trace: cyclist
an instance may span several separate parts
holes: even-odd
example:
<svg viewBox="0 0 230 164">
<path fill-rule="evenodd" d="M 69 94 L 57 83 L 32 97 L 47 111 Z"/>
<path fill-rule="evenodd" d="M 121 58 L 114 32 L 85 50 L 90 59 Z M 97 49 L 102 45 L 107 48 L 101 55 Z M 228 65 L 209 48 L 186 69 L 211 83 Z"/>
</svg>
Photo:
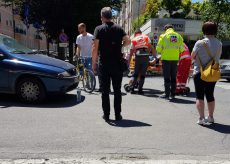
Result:
<svg viewBox="0 0 230 164">
<path fill-rule="evenodd" d="M 92 48 L 93 38 L 94 38 L 92 34 L 91 34 L 86 31 L 86 25 L 84 23 L 80 23 L 78 26 L 78 30 L 80 34 L 80 35 L 77 36 L 76 43 L 76 52 L 75 57 L 79 59 L 83 59 L 83 63 L 86 68 L 92 70 Z"/>
</svg>

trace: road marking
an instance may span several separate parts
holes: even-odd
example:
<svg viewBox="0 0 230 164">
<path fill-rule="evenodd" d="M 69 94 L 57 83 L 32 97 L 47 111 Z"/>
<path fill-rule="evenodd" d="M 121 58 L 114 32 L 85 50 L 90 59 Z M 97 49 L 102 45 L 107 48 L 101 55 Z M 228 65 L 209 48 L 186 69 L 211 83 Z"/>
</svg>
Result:
<svg viewBox="0 0 230 164">
<path fill-rule="evenodd" d="M 219 87 L 223 89 L 230 90 L 230 85 L 217 85 L 217 87 Z"/>
</svg>

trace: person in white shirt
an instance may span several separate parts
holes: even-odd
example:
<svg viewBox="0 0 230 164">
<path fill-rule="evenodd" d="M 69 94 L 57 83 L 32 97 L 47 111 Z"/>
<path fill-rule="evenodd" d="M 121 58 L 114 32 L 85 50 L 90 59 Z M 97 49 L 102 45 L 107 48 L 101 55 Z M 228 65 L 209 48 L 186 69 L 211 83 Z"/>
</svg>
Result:
<svg viewBox="0 0 230 164">
<path fill-rule="evenodd" d="M 92 69 L 92 47 L 94 36 L 86 31 L 86 25 L 84 23 L 80 23 L 78 26 L 78 30 L 80 34 L 80 35 L 77 36 L 76 43 L 76 54 L 75 54 L 77 58 L 81 58 L 85 67 L 88 69 Z"/>
</svg>

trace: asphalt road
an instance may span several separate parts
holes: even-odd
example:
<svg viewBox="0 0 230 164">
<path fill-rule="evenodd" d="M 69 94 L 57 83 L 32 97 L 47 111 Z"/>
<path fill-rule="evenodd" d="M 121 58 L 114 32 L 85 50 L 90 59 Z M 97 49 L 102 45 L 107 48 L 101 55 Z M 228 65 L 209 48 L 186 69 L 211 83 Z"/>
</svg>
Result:
<svg viewBox="0 0 230 164">
<path fill-rule="evenodd" d="M 191 93 L 189 97 L 177 97 L 176 102 L 169 102 L 158 98 L 163 88 L 163 79 L 158 77 L 146 79 L 145 96 L 123 94 L 123 112 L 124 120 L 120 122 L 114 121 L 110 124 L 105 123 L 101 118 L 102 114 L 100 96 L 100 94 L 96 93 L 90 95 L 83 92 L 83 101 L 77 105 L 76 96 L 74 91 L 62 97 L 55 96 L 51 98 L 44 103 L 39 105 L 28 105 L 20 103 L 14 96 L 4 95 L 0 95 L 0 159 L 43 159 L 66 158 L 105 159 L 144 159 L 178 160 L 182 159 L 203 160 L 230 160 L 230 103 L 229 99 L 230 95 L 230 83 L 223 81 L 218 83 L 216 90 L 216 97 L 217 103 L 215 116 L 217 124 L 205 127 L 196 125 L 198 115 L 195 106 L 195 94 L 192 80 L 190 83 Z M 127 77 L 123 83 L 128 81 Z"/>
</svg>

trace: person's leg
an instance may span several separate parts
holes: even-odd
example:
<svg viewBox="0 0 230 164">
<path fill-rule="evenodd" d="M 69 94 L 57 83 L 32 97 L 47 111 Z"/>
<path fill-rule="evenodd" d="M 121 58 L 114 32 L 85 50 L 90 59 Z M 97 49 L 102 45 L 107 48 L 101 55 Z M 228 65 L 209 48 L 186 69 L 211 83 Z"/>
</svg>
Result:
<svg viewBox="0 0 230 164">
<path fill-rule="evenodd" d="M 205 90 L 205 93 L 208 104 L 209 117 L 213 119 L 213 116 L 215 108 L 215 104 L 214 91 L 216 83 L 207 83 Z"/>
<path fill-rule="evenodd" d="M 121 88 L 123 75 L 122 72 L 118 73 L 120 72 L 113 74 L 112 77 L 112 82 L 114 93 L 114 107 L 116 119 L 117 120 L 123 119 L 119 116 L 121 116 L 121 109 L 122 97 Z"/>
<path fill-rule="evenodd" d="M 169 97 L 170 93 L 170 82 L 171 84 L 170 75 L 170 68 L 171 70 L 170 66 L 170 62 L 168 61 L 163 61 L 163 71 L 164 81 L 165 93 L 166 97 Z"/>
<path fill-rule="evenodd" d="M 174 99 L 175 96 L 176 88 L 176 83 L 177 69 L 177 63 L 179 62 L 175 61 L 171 61 L 171 71 L 170 69 L 171 73 L 171 95 Z"/>
<path fill-rule="evenodd" d="M 142 59 L 142 65 L 140 70 L 140 74 L 139 89 L 140 94 L 143 90 L 143 86 L 145 81 L 146 74 L 149 64 L 149 58 L 147 55 L 146 57 L 142 57 L 141 61 Z"/>
<path fill-rule="evenodd" d="M 110 75 L 105 69 L 101 69 L 99 68 L 101 76 L 102 97 L 102 109 L 103 107 L 104 117 L 105 115 L 108 119 L 109 118 L 110 112 L 110 100 L 109 96 L 110 84 Z"/>
<path fill-rule="evenodd" d="M 133 90 L 131 91 L 134 91 L 134 87 L 137 82 L 139 76 L 140 68 L 141 64 L 140 57 L 136 57 L 135 60 L 135 65 L 133 77 L 131 89 Z"/>
<path fill-rule="evenodd" d="M 197 99 L 196 101 L 196 105 L 198 112 L 200 116 L 200 119 L 204 119 L 205 117 L 205 115 L 204 111 L 205 107 L 204 100 Z"/>
<path fill-rule="evenodd" d="M 194 76 L 194 82 L 196 94 L 196 107 L 200 116 L 200 120 L 203 120 L 205 118 L 204 107 L 205 109 L 204 98 L 204 83 L 200 78 L 200 73 Z"/>
</svg>

